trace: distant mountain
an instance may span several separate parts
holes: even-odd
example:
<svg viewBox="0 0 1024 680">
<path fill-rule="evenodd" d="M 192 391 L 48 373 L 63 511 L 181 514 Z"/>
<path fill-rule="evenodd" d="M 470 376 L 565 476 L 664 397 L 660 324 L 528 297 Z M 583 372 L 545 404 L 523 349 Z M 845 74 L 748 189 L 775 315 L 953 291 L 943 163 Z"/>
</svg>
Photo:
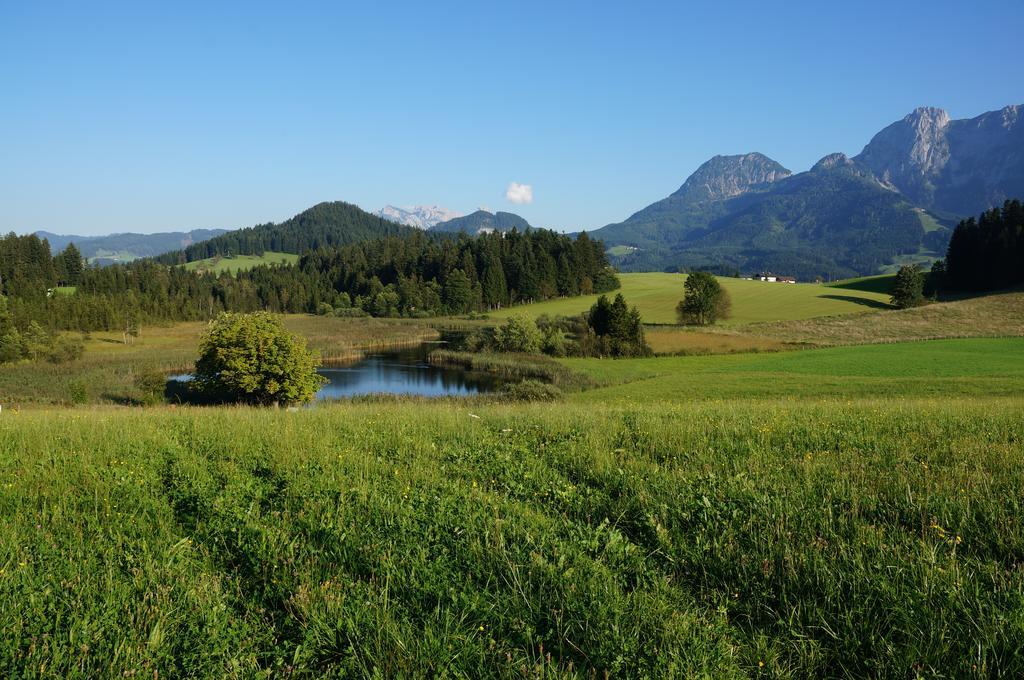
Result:
<svg viewBox="0 0 1024 680">
<path fill-rule="evenodd" d="M 686 242 L 692 233 L 706 229 L 710 221 L 725 214 L 725 200 L 753 192 L 764 192 L 772 182 L 791 175 L 790 171 L 775 161 L 759 153 L 751 153 L 743 155 L 716 156 L 700 166 L 676 192 L 634 214 L 622 223 L 609 225 L 591 234 L 606 241 L 606 245 L 624 245 L 637 248 L 641 251 L 661 250 L 666 246 L 673 247 Z"/>
<path fill-rule="evenodd" d="M 697 268 L 746 272 L 768 270 L 810 278 L 817 275 L 836 277 L 875 272 L 901 257 L 934 255 L 944 248 L 950 231 L 933 216 L 915 206 L 891 186 L 877 179 L 869 169 L 842 154 L 827 155 L 809 171 L 794 175 L 774 161 L 759 153 L 714 158 L 700 167 L 676 193 L 640 211 L 622 223 L 607 226 L 590 234 L 610 246 L 626 246 L 636 249 L 615 259 L 625 269 Z"/>
<path fill-rule="evenodd" d="M 461 213 L 437 206 L 422 206 L 400 207 L 388 205 L 376 213 L 381 217 L 397 223 L 426 230 L 431 228 L 439 223 L 461 217 Z"/>
<path fill-rule="evenodd" d="M 212 238 L 225 233 L 225 229 L 198 229 L 186 232 L 168 232 L 149 234 L 125 233 L 97 236 L 62 235 L 44 231 L 35 232 L 38 237 L 47 239 L 54 253 L 61 251 L 69 244 L 73 242 L 85 258 L 92 262 L 106 263 L 123 262 L 146 257 L 151 257 L 173 250 L 184 248 L 194 243 Z"/>
<path fill-rule="evenodd" d="M 179 251 L 164 254 L 158 260 L 170 264 L 183 263 L 221 255 L 256 255 L 268 251 L 302 254 L 306 251 L 322 247 L 338 246 L 388 236 L 406 235 L 417 231 L 412 227 L 401 225 L 364 211 L 355 205 L 339 201 L 320 203 L 281 223 L 269 223 L 229 232 L 208 240 L 191 245 Z"/>
<path fill-rule="evenodd" d="M 920 108 L 881 131 L 852 159 L 842 154 L 827 155 L 809 171 L 795 175 L 764 155 L 717 156 L 702 165 L 676 192 L 618 223 L 600 228 L 591 234 L 611 248 L 614 263 L 625 269 L 700 268 L 748 271 L 768 269 L 804 276 L 870 274 L 910 261 L 926 262 L 944 255 L 952 227 L 959 219 L 1002 204 L 1005 199 L 1024 196 L 1024 106 L 1014 105 L 970 119 L 954 120 L 940 108 Z"/>
<path fill-rule="evenodd" d="M 478 210 L 468 215 L 452 219 L 435 225 L 430 230 L 435 232 L 454 233 L 462 232 L 473 235 L 494 231 L 505 232 L 514 228 L 520 231 L 530 229 L 531 225 L 523 218 L 515 214 L 504 212 L 491 213 L 484 210 Z"/>
<path fill-rule="evenodd" d="M 1000 205 L 1007 199 L 1024 196 L 1024 106 L 1014 105 L 970 119 L 953 120 L 942 108 L 920 108 L 877 133 L 855 160 L 869 169 L 883 181 L 890 183 L 911 200 L 923 207 L 960 216 L 971 216 Z"/>
<path fill-rule="evenodd" d="M 680 203 L 693 204 L 729 199 L 753 191 L 765 190 L 770 183 L 792 175 L 790 171 L 777 162 L 760 153 L 755 152 L 743 155 L 725 156 L 715 156 L 698 168 L 670 198 Z"/>
</svg>

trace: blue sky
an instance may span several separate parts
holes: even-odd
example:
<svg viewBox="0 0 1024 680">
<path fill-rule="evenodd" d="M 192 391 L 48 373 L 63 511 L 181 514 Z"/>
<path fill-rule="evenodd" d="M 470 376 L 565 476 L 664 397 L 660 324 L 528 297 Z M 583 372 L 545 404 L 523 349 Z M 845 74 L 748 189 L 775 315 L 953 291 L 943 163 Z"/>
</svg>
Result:
<svg viewBox="0 0 1024 680">
<path fill-rule="evenodd" d="M 798 172 L 833 150 L 854 154 L 880 129 L 921 105 L 941 106 L 958 118 L 1024 102 L 1024 54 L 1014 33 L 1024 22 L 1024 2 L 893 2 L 697 3 L 602 2 L 266 3 L 92 3 L 0 2 L 0 229 L 88 234 L 244 226 L 283 219 L 321 200 L 347 200 L 373 211 L 385 205 L 437 204 L 467 213 L 480 205 L 519 213 L 536 225 L 566 230 L 590 229 L 614 222 L 675 190 L 700 163 L 713 155 L 760 151 Z M 510 181 L 532 186 L 533 203 L 512 205 L 504 196 Z"/>
</svg>

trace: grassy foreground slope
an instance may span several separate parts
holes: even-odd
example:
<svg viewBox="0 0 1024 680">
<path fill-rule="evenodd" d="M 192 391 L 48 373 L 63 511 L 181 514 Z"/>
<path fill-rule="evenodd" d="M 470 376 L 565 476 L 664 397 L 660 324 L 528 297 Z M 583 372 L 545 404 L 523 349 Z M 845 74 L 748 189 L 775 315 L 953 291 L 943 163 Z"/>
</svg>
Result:
<svg viewBox="0 0 1024 680">
<path fill-rule="evenodd" d="M 819 284 L 781 284 L 722 277 L 718 279 L 730 293 L 732 300 L 732 316 L 725 325 L 732 325 L 768 321 L 800 319 L 822 316 L 845 314 L 888 307 L 889 294 L 870 291 L 833 289 Z M 646 324 L 676 324 L 676 306 L 683 296 L 684 274 L 652 273 L 627 273 L 619 275 L 622 285 L 620 290 L 630 305 L 638 306 Z M 588 311 L 598 296 L 579 296 L 507 308 L 490 314 L 496 318 L 503 318 L 516 313 L 535 317 L 542 314 L 559 315 L 574 315 Z"/>
<path fill-rule="evenodd" d="M 588 359 L 564 359 L 563 363 L 608 386 L 572 395 L 578 401 L 637 403 L 663 401 L 713 400 L 758 397 L 781 401 L 827 397 L 841 399 L 884 397 L 889 398 L 938 397 L 956 399 L 966 395 L 989 396 L 1011 396 L 1024 394 L 1024 338 L 978 338 L 830 348 L 792 352 L 741 354 L 722 356 L 688 356 L 614 360 Z"/>
<path fill-rule="evenodd" d="M 871 676 L 1020 676 L 1024 671 L 1024 422 L 1021 399 L 952 402 L 859 401 L 851 405 L 750 403 L 682 404 L 659 410 L 594 405 L 545 408 L 458 404 L 364 404 L 288 412 L 229 409 L 38 411 L 0 417 L 0 630 L 0 674 L 15 676 L 251 677 L 255 675 L 361 677 L 624 677 Z"/>
</svg>

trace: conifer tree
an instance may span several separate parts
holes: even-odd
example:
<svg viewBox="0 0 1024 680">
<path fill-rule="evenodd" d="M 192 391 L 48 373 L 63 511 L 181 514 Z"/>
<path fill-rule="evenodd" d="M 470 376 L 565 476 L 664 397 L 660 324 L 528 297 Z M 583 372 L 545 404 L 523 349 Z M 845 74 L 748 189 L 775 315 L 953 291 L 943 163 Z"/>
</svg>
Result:
<svg viewBox="0 0 1024 680">
<path fill-rule="evenodd" d="M 891 297 L 891 304 L 898 308 L 903 309 L 920 306 L 924 303 L 924 276 L 919 266 L 915 264 L 900 267 L 894 281 Z"/>
</svg>

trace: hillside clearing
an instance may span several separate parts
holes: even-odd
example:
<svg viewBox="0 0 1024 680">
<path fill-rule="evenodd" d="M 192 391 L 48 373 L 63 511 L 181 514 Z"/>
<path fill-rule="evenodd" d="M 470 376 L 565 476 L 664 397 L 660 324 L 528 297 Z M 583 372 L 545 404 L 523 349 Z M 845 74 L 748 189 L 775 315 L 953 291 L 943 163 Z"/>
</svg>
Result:
<svg viewBox="0 0 1024 680">
<path fill-rule="evenodd" d="M 293 264 L 298 261 L 299 255 L 288 253 L 267 251 L 260 255 L 238 255 L 222 257 L 220 256 L 189 262 L 183 265 L 185 269 L 192 271 L 205 272 L 217 275 L 224 273 L 235 273 L 249 270 L 258 266 L 281 264 Z"/>
</svg>

